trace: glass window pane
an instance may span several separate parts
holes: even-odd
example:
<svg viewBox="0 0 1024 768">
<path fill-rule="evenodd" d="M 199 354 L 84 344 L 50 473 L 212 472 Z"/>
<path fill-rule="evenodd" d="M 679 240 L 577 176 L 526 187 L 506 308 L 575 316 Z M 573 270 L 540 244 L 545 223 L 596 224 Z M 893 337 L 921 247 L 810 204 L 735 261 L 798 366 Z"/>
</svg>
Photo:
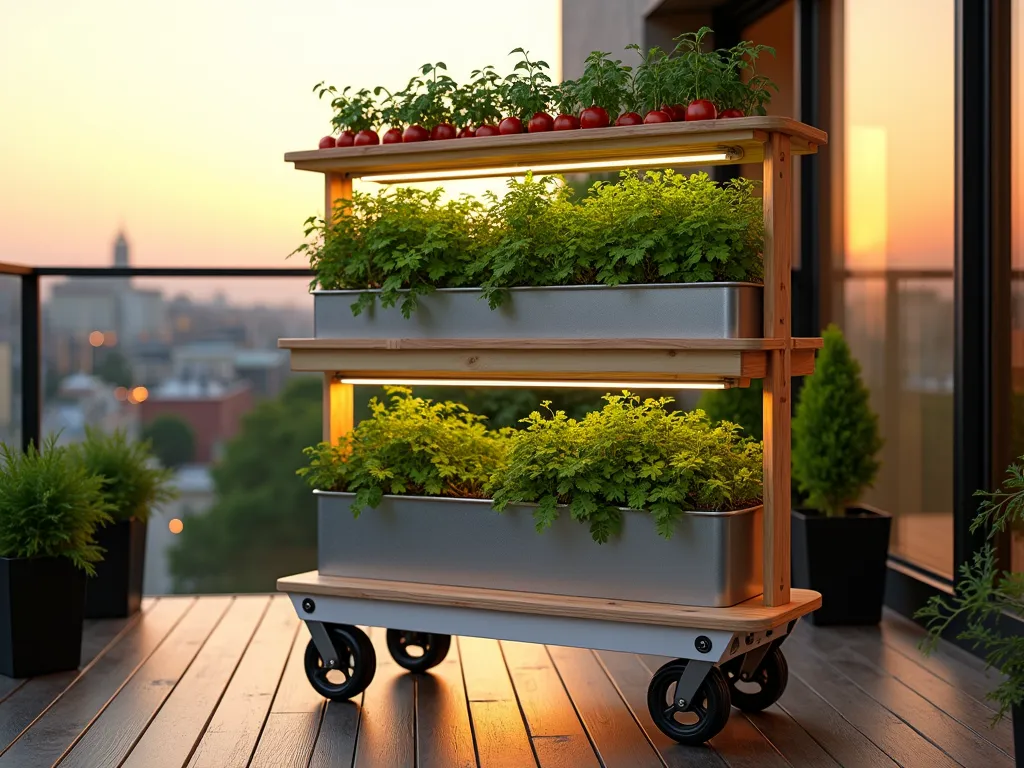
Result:
<svg viewBox="0 0 1024 768">
<path fill-rule="evenodd" d="M 1015 460 L 1024 455 L 1024 185 L 1024 98 L 1024 2 L 1015 0 L 1012 7 L 1012 197 L 1012 263 L 1013 275 L 1011 283 L 1011 402 L 1012 414 L 1011 455 Z M 1024 528 L 1012 532 L 1012 567 L 1014 571 L 1024 571 Z"/>
<path fill-rule="evenodd" d="M 860 0 L 845 4 L 845 91 L 844 95 L 845 249 L 838 255 L 837 318 L 862 365 L 885 440 L 878 482 L 863 500 L 894 514 L 891 552 L 946 576 L 952 573 L 953 321 L 954 209 L 954 0 Z M 923 78 L 906 40 L 930 39 L 928 77 Z"/>
<path fill-rule="evenodd" d="M 20 277 L 0 274 L 0 442 L 13 446 L 20 447 L 22 438 L 21 427 L 21 394 L 20 384 L 21 374 L 21 336 Z"/>
</svg>

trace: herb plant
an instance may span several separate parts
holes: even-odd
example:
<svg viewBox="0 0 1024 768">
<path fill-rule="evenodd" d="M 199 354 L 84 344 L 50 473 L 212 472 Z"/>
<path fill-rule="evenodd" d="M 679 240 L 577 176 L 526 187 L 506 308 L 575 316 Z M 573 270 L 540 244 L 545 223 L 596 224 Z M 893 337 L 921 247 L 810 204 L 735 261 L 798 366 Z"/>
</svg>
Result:
<svg viewBox="0 0 1024 768">
<path fill-rule="evenodd" d="M 374 195 L 355 192 L 350 200 L 339 200 L 338 206 L 347 210 L 348 215 L 335 216 L 331 225 L 316 217 L 306 220 L 306 236 L 313 240 L 300 246 L 295 253 L 306 253 L 316 274 L 311 287 L 379 289 L 382 307 L 391 307 L 400 301 L 402 313 L 408 318 L 415 309 L 418 297 L 441 287 L 458 287 L 468 285 L 469 269 L 479 250 L 487 241 L 486 222 L 481 204 L 469 196 L 441 203 L 442 190 L 424 191 L 411 188 L 393 188 Z M 374 305 L 374 294 L 365 292 L 353 306 L 354 315 Z"/>
<path fill-rule="evenodd" d="M 550 76 L 545 72 L 550 66 L 544 61 L 530 61 L 528 52 L 521 48 L 515 48 L 510 54 L 522 54 L 522 59 L 515 66 L 513 72 L 504 81 L 504 95 L 507 114 L 519 117 L 524 123 L 535 113 L 545 111 L 550 100 Z"/>
<path fill-rule="evenodd" d="M 595 105 L 604 108 L 613 119 L 630 100 L 630 76 L 631 68 L 622 64 L 621 60 L 610 60 L 610 52 L 594 51 L 587 57 L 583 73 L 576 83 L 575 89 L 584 107 Z"/>
<path fill-rule="evenodd" d="M 92 474 L 79 462 L 74 460 L 67 448 L 58 446 L 54 435 L 45 440 L 41 451 L 31 444 L 25 453 L 0 443 L 0 556 L 9 558 L 66 557 L 76 566 L 91 575 L 95 574 L 94 564 L 102 559 L 102 551 L 95 543 L 93 537 L 96 527 L 111 521 L 111 507 L 103 496 L 103 479 Z"/>
<path fill-rule="evenodd" d="M 92 428 L 87 428 L 85 441 L 71 447 L 72 454 L 89 473 L 101 477 L 103 481 L 103 494 L 111 508 L 111 515 L 114 521 L 127 521 L 133 518 L 146 522 L 155 507 L 177 497 L 177 491 L 170 486 L 172 475 L 170 470 L 154 466 L 149 443 L 129 440 L 124 432 L 119 430 L 109 435 Z"/>
<path fill-rule="evenodd" d="M 354 492 L 356 497 L 351 509 L 356 517 L 366 507 L 377 508 L 384 494 L 445 496 L 461 498 L 482 498 L 484 486 L 506 453 L 508 430 L 487 430 L 484 417 L 471 414 L 464 405 L 451 402 L 435 402 L 413 396 L 409 388 L 390 387 L 386 390 L 389 402 L 383 402 L 375 397 L 370 402 L 371 417 L 362 421 L 336 445 L 324 442 L 305 451 L 312 463 L 298 471 L 313 487 L 321 490 Z"/>
<path fill-rule="evenodd" d="M 754 44 L 750 41 L 743 41 L 720 54 L 723 62 L 723 72 L 718 99 L 719 106 L 723 109 L 739 109 L 746 115 L 766 115 L 765 105 L 771 100 L 771 90 L 778 91 L 778 86 L 767 77 L 755 73 L 756 62 L 760 54 L 766 52 L 775 55 L 775 49 L 768 46 Z M 749 76 L 744 78 L 744 72 L 749 72 Z"/>
<path fill-rule="evenodd" d="M 721 186 L 704 174 L 685 175 L 650 171 L 641 176 L 624 170 L 618 184 L 594 183 L 587 195 L 576 200 L 571 188 L 550 178 L 511 180 L 504 196 L 488 195 L 483 202 L 467 197 L 441 204 L 439 189 L 429 192 L 405 188 L 388 189 L 375 196 L 358 193 L 338 204 L 351 210 L 328 227 L 318 218 L 307 219 L 306 235 L 313 238 L 295 251 L 308 257 L 316 275 L 312 286 L 327 289 L 380 289 L 382 306 L 394 306 L 398 299 L 407 318 L 415 308 L 417 297 L 437 288 L 479 286 L 493 309 L 501 304 L 510 287 L 597 284 L 610 285 L 762 279 L 763 213 L 755 182 L 740 179 Z M 352 308 L 356 314 L 373 305 L 375 295 L 366 292 Z"/>
<path fill-rule="evenodd" d="M 992 720 L 993 727 L 1013 708 L 1024 708 L 1024 637 L 1000 631 L 1000 622 L 1009 614 L 1024 615 L 1024 572 L 1010 573 L 999 568 L 996 550 L 997 539 L 1012 526 L 1024 523 L 1024 465 L 1014 464 L 1008 468 L 1002 488 L 994 492 L 979 491 L 974 495 L 984 497 L 970 529 L 971 533 L 985 530 L 987 540 L 983 548 L 975 553 L 971 561 L 960 566 L 957 592 L 951 597 L 934 595 L 915 617 L 925 622 L 929 635 L 920 645 L 926 656 L 934 650 L 941 636 L 952 627 L 961 626 L 956 638 L 984 649 L 986 665 L 998 669 L 1006 678 L 987 696 L 1000 707 Z"/>
<path fill-rule="evenodd" d="M 671 398 L 643 400 L 625 391 L 622 395 L 607 395 L 605 407 L 578 420 L 568 418 L 563 411 L 534 412 L 524 421 L 526 428 L 513 435 L 507 459 L 499 468 L 488 487 L 498 512 L 510 504 L 537 503 L 534 518 L 539 532 L 551 526 L 560 513 L 560 505 L 566 505 L 573 519 L 588 524 L 593 539 L 602 544 L 622 529 L 622 507 L 651 512 L 660 536 L 671 539 L 675 523 L 683 511 L 699 509 L 738 509 L 759 503 L 762 481 L 762 445 L 739 435 L 738 427 L 725 422 L 713 427 L 702 411 L 686 413 L 665 409 Z"/>
<path fill-rule="evenodd" d="M 374 130 L 380 123 L 381 113 L 373 98 L 373 94 L 368 89 L 363 89 L 349 96 L 350 87 L 346 87 L 339 95 L 335 86 L 326 86 L 321 83 L 313 87 L 321 99 L 327 95 L 332 95 L 331 106 L 335 113 L 332 118 L 331 123 L 335 131 L 339 132 L 347 130 L 357 133 L 363 130 Z"/>
<path fill-rule="evenodd" d="M 833 323 L 823 332 L 824 346 L 818 356 L 814 374 L 805 379 L 796 408 L 792 426 L 793 436 L 792 471 L 797 487 L 808 496 L 808 504 L 828 516 L 842 516 L 847 506 L 856 502 L 865 489 L 872 484 L 879 468 L 878 453 L 882 446 L 877 415 L 871 410 L 868 391 L 861 379 L 859 363 L 854 359 L 841 331 Z"/>
<path fill-rule="evenodd" d="M 635 51 L 641 59 L 641 64 L 634 70 L 631 82 L 631 93 L 628 108 L 642 115 L 651 110 L 658 110 L 663 105 L 668 103 L 672 96 L 672 63 L 667 54 L 658 47 L 651 48 L 645 56 L 639 45 L 631 44 L 626 49 Z"/>
</svg>

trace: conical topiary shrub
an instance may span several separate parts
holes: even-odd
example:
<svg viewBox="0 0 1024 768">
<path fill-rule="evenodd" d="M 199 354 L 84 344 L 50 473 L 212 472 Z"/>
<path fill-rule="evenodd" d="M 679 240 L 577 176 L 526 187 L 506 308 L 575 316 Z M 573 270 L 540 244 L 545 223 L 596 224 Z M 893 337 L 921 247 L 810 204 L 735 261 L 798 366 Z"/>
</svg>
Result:
<svg viewBox="0 0 1024 768">
<path fill-rule="evenodd" d="M 887 567 L 887 557 L 891 520 L 890 514 L 857 503 L 865 489 L 872 485 L 880 467 L 877 456 L 882 444 L 877 417 L 869 405 L 869 393 L 861 379 L 861 371 L 840 330 L 831 324 L 823 334 L 824 346 L 817 358 L 815 373 L 804 381 L 793 422 L 793 478 L 811 508 L 792 510 L 792 585 L 821 592 L 823 606 L 810 617 L 816 625 L 871 625 L 880 622 Z"/>
<path fill-rule="evenodd" d="M 824 346 L 817 359 L 815 373 L 804 381 L 792 426 L 793 435 L 792 472 L 797 485 L 807 496 L 807 504 L 829 516 L 842 515 L 846 507 L 857 502 L 864 490 L 872 485 L 880 466 L 877 455 L 882 445 L 877 416 L 870 407 L 868 390 L 862 382 L 860 365 L 853 357 L 841 331 L 834 323 L 823 332 Z"/>
</svg>

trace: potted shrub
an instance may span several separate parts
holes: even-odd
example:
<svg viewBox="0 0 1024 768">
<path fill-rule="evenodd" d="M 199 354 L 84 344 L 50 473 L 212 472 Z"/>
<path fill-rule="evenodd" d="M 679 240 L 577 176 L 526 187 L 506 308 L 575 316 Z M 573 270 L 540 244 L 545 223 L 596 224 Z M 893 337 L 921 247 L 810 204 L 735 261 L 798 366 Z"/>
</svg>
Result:
<svg viewBox="0 0 1024 768">
<path fill-rule="evenodd" d="M 156 465 L 149 443 L 130 441 L 122 430 L 109 435 L 94 429 L 87 429 L 85 440 L 71 450 L 88 472 L 102 478 L 104 496 L 110 507 L 112 522 L 99 528 L 96 533 L 96 542 L 105 552 L 103 560 L 96 565 L 96 573 L 87 582 L 85 617 L 90 618 L 127 617 L 139 610 L 142 594 L 147 522 L 155 506 L 177 497 L 170 485 L 171 471 Z"/>
<path fill-rule="evenodd" d="M 872 485 L 880 465 L 876 456 L 882 445 L 877 416 L 870 408 L 868 391 L 861 380 L 860 369 L 839 329 L 833 324 L 823 333 L 824 346 L 818 356 L 815 373 L 805 379 L 794 415 L 792 469 L 795 485 L 805 495 L 807 507 L 792 510 L 792 582 L 795 587 L 811 589 L 822 593 L 822 607 L 810 616 L 814 624 L 877 624 L 880 620 L 884 593 L 891 515 L 858 502 L 864 490 Z"/>
<path fill-rule="evenodd" d="M 325 575 L 353 576 L 690 605 L 731 605 L 761 594 L 761 443 L 741 437 L 735 424 L 712 425 L 702 412 L 668 411 L 669 399 L 643 401 L 632 395 L 605 396 L 606 406 L 576 421 L 562 412 L 533 412 L 521 430 L 487 430 L 483 420 L 458 403 L 432 403 L 398 387 L 389 389 L 389 402 L 371 401 L 371 415 L 335 445 L 323 443 L 307 450 L 313 461 L 301 471 L 316 490 L 318 501 L 318 570 Z"/>
<path fill-rule="evenodd" d="M 40 452 L 33 444 L 23 453 L 0 443 L 0 629 L 0 674 L 12 677 L 26 677 L 76 669 L 80 662 L 86 575 L 92 575 L 103 554 L 93 538 L 95 527 L 111 520 L 99 477 L 91 474 L 51 437 Z"/>
<path fill-rule="evenodd" d="M 988 695 L 1000 707 L 992 720 L 992 726 L 1012 712 L 1016 766 L 1024 766 L 1024 637 L 1002 628 L 1009 615 L 1024 617 L 1024 573 L 1003 571 L 999 566 L 995 541 L 1013 526 L 1024 524 L 1024 464 L 1014 464 L 1009 467 L 1002 489 L 990 493 L 979 491 L 975 495 L 985 497 L 971 526 L 972 533 L 982 530 L 987 532 L 986 545 L 961 567 L 958 588 L 952 597 L 934 596 L 914 617 L 924 621 L 929 634 L 920 646 L 926 655 L 931 654 L 941 637 L 951 630 L 956 631 L 956 638 L 984 650 L 987 667 L 997 668 L 1006 678 Z"/>
</svg>

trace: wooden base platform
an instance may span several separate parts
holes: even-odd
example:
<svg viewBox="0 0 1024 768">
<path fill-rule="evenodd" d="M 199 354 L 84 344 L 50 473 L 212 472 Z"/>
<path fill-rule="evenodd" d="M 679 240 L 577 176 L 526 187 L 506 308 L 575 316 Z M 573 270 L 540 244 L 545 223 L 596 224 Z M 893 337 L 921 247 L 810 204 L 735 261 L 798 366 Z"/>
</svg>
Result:
<svg viewBox="0 0 1024 768">
<path fill-rule="evenodd" d="M 712 608 L 614 600 L 403 582 L 323 576 L 315 571 L 279 579 L 277 583 L 279 591 L 344 598 L 394 602 L 571 618 L 736 632 L 759 632 L 783 625 L 815 610 L 821 605 L 821 594 L 808 590 L 792 589 L 790 603 L 777 607 L 765 607 L 759 596 L 738 605 L 724 608 Z"/>
</svg>

